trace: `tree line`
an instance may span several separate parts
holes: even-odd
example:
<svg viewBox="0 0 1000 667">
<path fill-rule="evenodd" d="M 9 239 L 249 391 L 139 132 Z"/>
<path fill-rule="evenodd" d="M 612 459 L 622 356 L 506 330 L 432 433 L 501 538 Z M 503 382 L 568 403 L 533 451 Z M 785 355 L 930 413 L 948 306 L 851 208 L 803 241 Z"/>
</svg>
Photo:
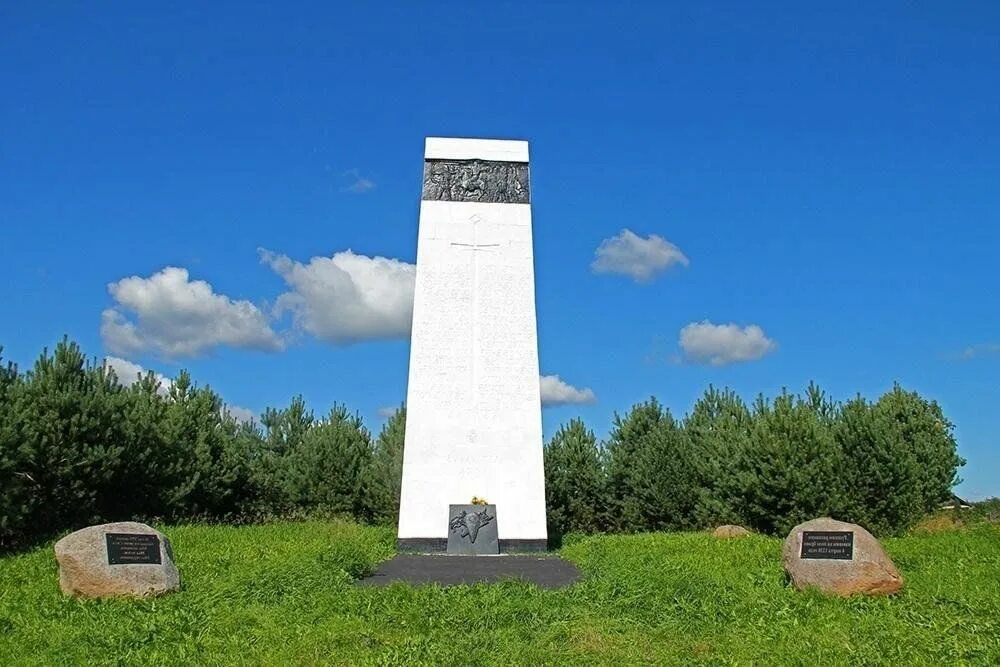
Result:
<svg viewBox="0 0 1000 667">
<path fill-rule="evenodd" d="M 633 406 L 625 415 L 616 415 L 609 438 L 602 444 L 578 418 L 561 427 L 545 448 L 546 489 L 550 535 L 558 536 L 568 532 L 682 530 L 704 529 L 724 524 L 738 524 L 766 534 L 783 535 L 800 522 L 824 515 L 860 524 L 879 536 L 905 531 L 950 498 L 963 459 L 958 455 L 952 426 L 938 404 L 896 385 L 873 403 L 860 396 L 844 402 L 834 402 L 812 383 L 801 396 L 783 392 L 771 401 L 759 396 L 750 407 L 732 391 L 709 388 L 684 418 L 677 419 L 654 398 Z"/>
<path fill-rule="evenodd" d="M 87 358 L 76 344 L 65 339 L 22 373 L 13 363 L 0 364 L 0 550 L 17 549 L 65 530 L 113 520 L 246 522 L 318 514 L 348 515 L 366 523 L 393 523 L 398 511 L 405 416 L 402 406 L 375 436 L 342 404 L 317 417 L 298 396 L 285 408 L 265 410 L 258 421 L 239 423 L 212 389 L 196 385 L 185 371 L 165 386 L 151 371 L 125 387 L 106 364 Z M 897 387 L 872 404 L 859 397 L 839 405 L 812 386 L 802 398 L 786 394 L 746 406 L 734 393 L 710 388 L 688 416 L 677 420 L 653 398 L 616 417 L 609 438 L 603 443 L 578 419 L 562 426 L 545 448 L 546 490 L 550 533 L 556 541 L 565 532 L 683 530 L 734 522 L 777 535 L 800 520 L 826 514 L 858 522 L 881 534 L 905 529 L 948 497 L 960 464 L 951 425 L 936 404 Z"/>
<path fill-rule="evenodd" d="M 298 396 L 284 409 L 266 409 L 257 422 L 239 423 L 213 389 L 195 385 L 186 371 L 165 385 L 151 371 L 125 387 L 106 364 L 85 357 L 78 345 L 65 339 L 51 353 L 44 351 L 30 369 L 22 373 L 10 362 L 0 368 L 0 550 L 15 549 L 67 529 L 113 520 L 204 521 L 245 522 L 318 513 L 348 515 L 372 523 L 394 521 L 397 512 L 405 411 L 398 410 L 375 437 L 344 405 L 335 405 L 326 415 L 316 416 Z"/>
</svg>

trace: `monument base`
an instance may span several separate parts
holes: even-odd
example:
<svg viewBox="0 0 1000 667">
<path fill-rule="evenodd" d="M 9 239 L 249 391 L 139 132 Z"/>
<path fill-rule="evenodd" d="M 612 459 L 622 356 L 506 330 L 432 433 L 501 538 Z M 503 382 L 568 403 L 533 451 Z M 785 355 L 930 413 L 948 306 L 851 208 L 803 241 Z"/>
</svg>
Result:
<svg viewBox="0 0 1000 667">
<path fill-rule="evenodd" d="M 581 572 L 570 562 L 554 555 L 525 555 L 488 558 L 482 557 L 453 557 L 441 554 L 429 555 L 404 555 L 400 554 L 380 564 L 375 573 L 357 582 L 358 586 L 386 586 L 399 582 L 415 585 L 431 584 L 440 586 L 481 584 L 517 579 L 533 583 L 542 588 L 555 589 L 572 585 L 581 578 Z"/>
<path fill-rule="evenodd" d="M 448 538 L 398 538 L 397 543 L 397 552 L 402 553 L 415 553 L 442 554 L 447 552 Z M 518 539 L 498 539 L 500 554 L 519 553 L 543 553 L 547 551 L 547 539 Z"/>
</svg>

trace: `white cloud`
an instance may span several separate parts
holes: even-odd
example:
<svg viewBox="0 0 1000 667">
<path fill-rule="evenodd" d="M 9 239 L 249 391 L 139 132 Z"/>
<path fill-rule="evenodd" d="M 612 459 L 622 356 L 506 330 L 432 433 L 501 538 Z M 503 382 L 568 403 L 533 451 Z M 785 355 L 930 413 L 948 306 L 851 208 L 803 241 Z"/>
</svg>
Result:
<svg viewBox="0 0 1000 667">
<path fill-rule="evenodd" d="M 717 325 L 707 321 L 699 323 L 691 323 L 680 329 L 679 344 L 683 351 L 685 360 L 692 363 L 707 364 L 718 366 L 726 365 L 731 363 L 755 360 L 761 358 L 775 349 L 777 344 L 767 337 L 761 327 L 754 325 L 742 327 L 732 323 Z"/>
<path fill-rule="evenodd" d="M 409 334 L 412 316 L 415 266 L 395 259 L 358 255 L 349 250 L 336 253 L 331 257 L 314 257 L 304 264 L 260 248 L 261 259 L 284 279 L 291 290 L 280 295 L 275 304 L 275 314 L 291 313 L 296 328 L 329 342 L 343 344 L 374 339 L 406 338 Z"/>
<path fill-rule="evenodd" d="M 141 366 L 125 359 L 113 356 L 106 356 L 104 359 L 104 364 L 113 371 L 120 384 L 124 386 L 130 386 L 139 380 L 141 375 L 146 375 L 148 371 Z M 160 373 L 155 373 L 155 377 L 159 381 L 160 385 L 157 393 L 164 395 L 168 393 L 172 383 L 170 379 Z"/>
<path fill-rule="evenodd" d="M 626 275 L 638 282 L 646 282 L 652 279 L 656 274 L 664 271 L 675 265 L 687 266 L 690 262 L 678 247 L 657 235 L 651 235 L 647 238 L 643 238 L 625 228 L 618 236 L 603 240 L 595 252 L 595 258 L 590 267 L 596 273 L 609 273 Z"/>
<path fill-rule="evenodd" d="M 133 276 L 108 285 L 108 290 L 118 305 L 102 312 L 101 335 L 107 349 L 114 354 L 126 355 L 149 351 L 168 357 L 193 357 L 215 346 L 226 345 L 264 350 L 278 350 L 284 347 L 283 342 L 269 325 L 266 316 L 252 302 L 233 299 L 215 292 L 210 284 L 202 280 L 190 281 L 187 269 L 167 267 L 148 278 Z M 128 319 L 124 312 L 134 313 L 135 320 Z"/>
<path fill-rule="evenodd" d="M 146 375 L 148 371 L 140 365 L 122 358 L 107 355 L 104 359 L 105 365 L 113 371 L 119 382 L 124 386 L 130 386 L 139 380 L 140 376 Z M 254 421 L 256 417 L 256 413 L 250 409 L 239 406 L 226 404 L 223 409 L 233 417 L 239 423 Z M 156 378 L 160 384 L 157 393 L 164 396 L 168 394 L 173 382 L 163 374 L 155 373 Z"/>
<path fill-rule="evenodd" d="M 388 419 L 392 417 L 399 410 L 399 406 L 384 406 L 378 408 L 377 413 L 379 417 Z"/>
<path fill-rule="evenodd" d="M 350 183 L 343 188 L 344 191 L 356 194 L 363 194 L 371 191 L 375 189 L 376 185 L 374 181 L 361 175 L 358 169 L 351 169 L 343 174 L 350 180 Z"/>
<path fill-rule="evenodd" d="M 565 382 L 557 375 L 540 376 L 541 401 L 543 405 L 584 404 L 596 403 L 596 394 L 589 388 L 579 389 Z"/>
<path fill-rule="evenodd" d="M 230 405 L 226 404 L 224 410 L 229 414 L 239 423 L 245 423 L 255 421 L 257 417 L 256 413 L 252 410 L 240 406 Z"/>
<path fill-rule="evenodd" d="M 994 356 L 1000 356 L 1000 343 L 985 343 L 966 347 L 956 355 L 957 359 L 962 361 L 966 361 L 978 358 Z"/>
</svg>

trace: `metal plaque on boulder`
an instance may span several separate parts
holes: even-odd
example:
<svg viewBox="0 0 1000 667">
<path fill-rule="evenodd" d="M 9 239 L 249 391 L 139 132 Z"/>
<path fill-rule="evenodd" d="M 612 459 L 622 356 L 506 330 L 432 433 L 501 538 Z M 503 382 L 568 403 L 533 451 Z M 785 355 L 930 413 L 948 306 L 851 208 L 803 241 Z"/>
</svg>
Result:
<svg viewBox="0 0 1000 667">
<path fill-rule="evenodd" d="M 108 565 L 141 564 L 161 564 L 161 555 L 159 538 L 154 534 L 130 533 L 107 533 L 106 538 L 108 561 Z"/>
<path fill-rule="evenodd" d="M 449 514 L 447 554 L 483 555 L 499 554 L 496 505 L 473 505 L 449 505 Z"/>
<path fill-rule="evenodd" d="M 801 542 L 800 559 L 822 559 L 851 560 L 853 556 L 854 533 L 850 531 L 802 531 Z"/>
</svg>

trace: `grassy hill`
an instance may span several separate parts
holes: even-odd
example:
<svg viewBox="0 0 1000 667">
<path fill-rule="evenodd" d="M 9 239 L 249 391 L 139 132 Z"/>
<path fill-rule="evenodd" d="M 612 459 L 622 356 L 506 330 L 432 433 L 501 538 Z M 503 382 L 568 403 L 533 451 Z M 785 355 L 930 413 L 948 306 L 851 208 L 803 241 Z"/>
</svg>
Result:
<svg viewBox="0 0 1000 667">
<path fill-rule="evenodd" d="M 660 534 L 591 537 L 565 547 L 562 553 L 583 569 L 585 581 L 565 590 L 544 591 L 520 582 L 452 588 L 393 586 L 382 589 L 354 587 L 351 580 L 393 553 L 393 532 L 338 522 L 302 522 L 249 527 L 193 526 L 160 527 L 172 540 L 183 582 L 182 592 L 154 600 L 77 602 L 60 595 L 51 545 L 26 554 L 0 559 L 0 664 L 276 664 L 519 664 L 819 664 L 1000 664 L 1000 528 L 987 526 L 912 535 L 883 542 L 908 581 L 904 593 L 892 599 L 834 599 L 792 591 L 785 583 L 780 563 L 780 540 L 760 536 L 723 542 L 704 534 Z"/>
</svg>

